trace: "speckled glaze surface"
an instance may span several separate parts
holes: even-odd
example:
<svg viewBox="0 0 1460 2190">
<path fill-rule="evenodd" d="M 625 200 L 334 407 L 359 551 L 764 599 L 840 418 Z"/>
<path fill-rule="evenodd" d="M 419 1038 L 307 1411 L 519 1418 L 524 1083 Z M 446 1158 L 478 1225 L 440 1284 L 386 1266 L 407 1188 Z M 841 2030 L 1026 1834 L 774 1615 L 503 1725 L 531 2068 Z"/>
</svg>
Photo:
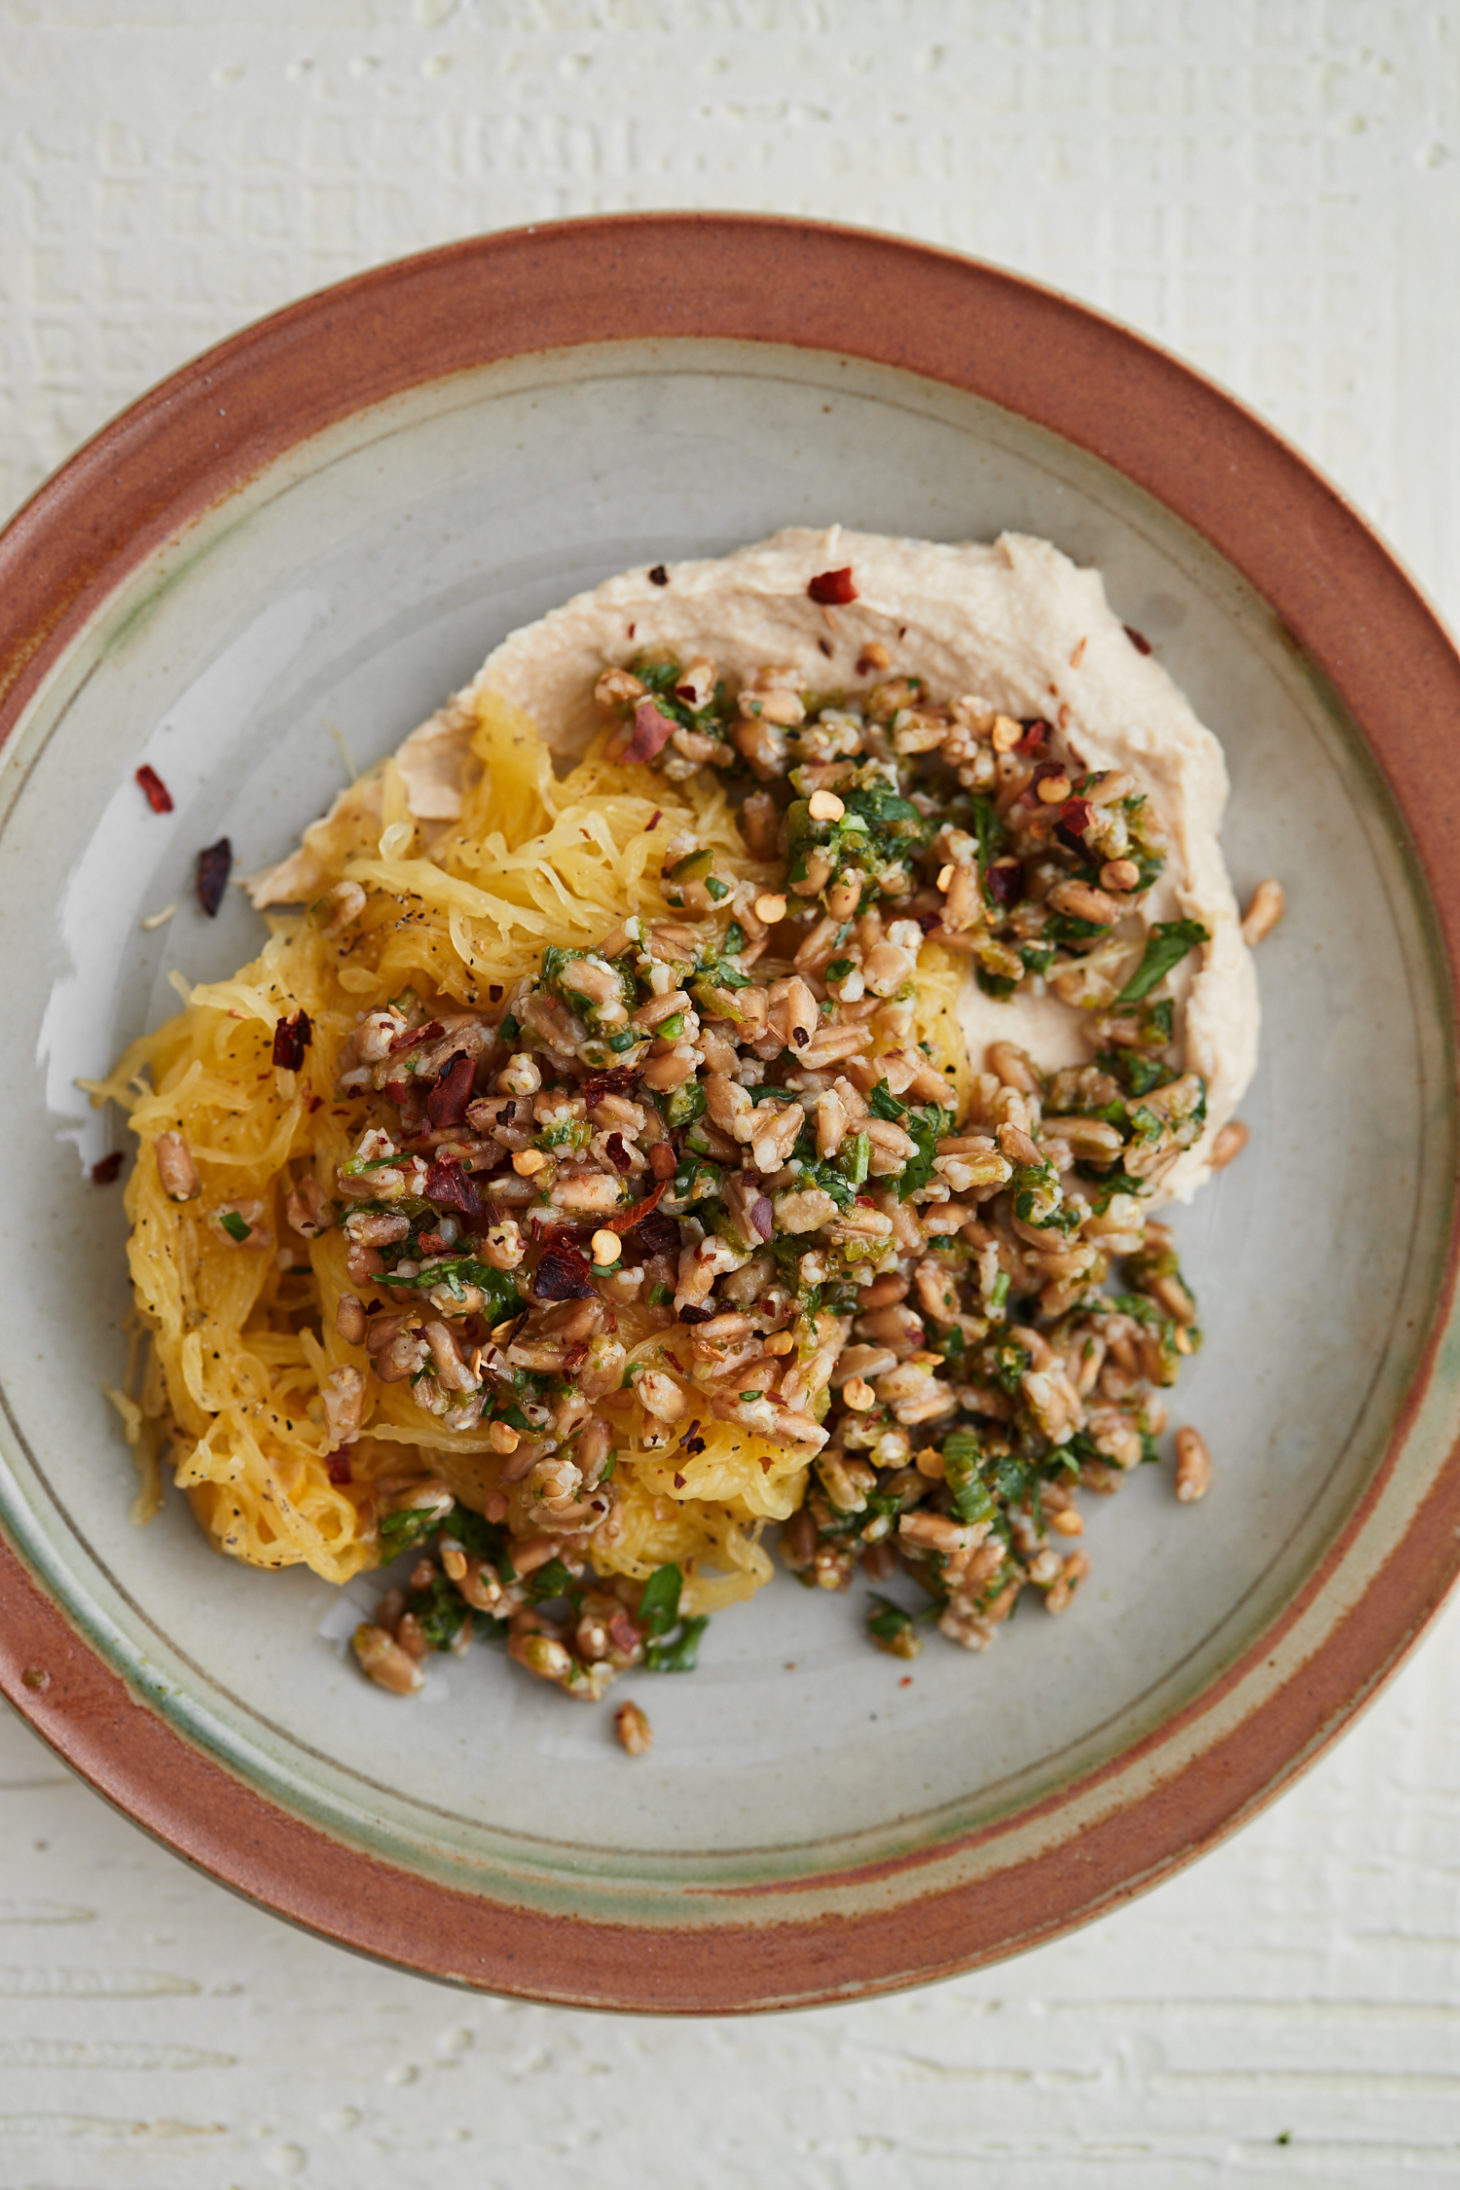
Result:
<svg viewBox="0 0 1460 2190">
<path fill-rule="evenodd" d="M 0 539 L 0 901 L 22 1024 L 0 1070 L 13 1134 L 2 1244 L 19 1287 L 1 1340 L 0 1671 L 7 1692 L 63 1754 L 134 1817 L 219 1877 L 326 1935 L 435 1975 L 554 2000 L 690 2011 L 806 2003 L 920 1980 L 1031 1945 L 1154 1880 L 1241 1820 L 1320 1748 L 1394 1666 L 1456 1569 L 1453 1030 L 1460 887 L 1445 869 L 1460 796 L 1433 767 L 1460 700 L 1460 662 L 1399 569 L 1325 484 L 1230 401 L 1116 327 L 984 267 L 851 232 L 700 216 L 587 223 L 458 245 L 313 298 L 196 363 L 83 450 Z M 479 1651 L 406 1708 L 357 1681 L 342 1652 L 356 1608 L 304 1575 L 257 1576 L 215 1560 L 176 1499 L 147 1531 L 127 1527 L 130 1463 L 99 1390 L 122 1365 L 121 1211 L 83 1171 L 118 1136 L 73 1091 L 170 1002 L 167 973 L 216 974 L 249 955 L 259 929 L 240 897 L 211 925 L 186 900 L 191 853 L 227 829 L 245 870 L 281 852 L 357 763 L 388 749 L 512 627 L 620 566 L 721 550 L 785 522 L 832 522 L 951 540 L 1027 528 L 1091 563 L 1226 744 L 1235 787 L 1226 840 L 1238 890 L 1281 872 L 1292 910 L 1261 960 L 1267 1029 L 1249 1152 L 1181 1222 L 1208 1343 L 1177 1397 L 1218 1454 L 1217 1489 L 1192 1511 L 1149 1469 L 1091 1519 L 1095 1577 L 1071 1616 L 1020 1619 L 983 1661 L 929 1649 L 912 1671 L 864 1650 L 853 1604 L 810 1597 L 787 1581 L 713 1627 L 701 1673 L 644 1692 L 659 1739 L 642 1765 L 615 1751 L 604 1714 L 576 1713 Z M 131 781 L 143 759 L 166 777 L 177 811 L 153 817 Z"/>
</svg>

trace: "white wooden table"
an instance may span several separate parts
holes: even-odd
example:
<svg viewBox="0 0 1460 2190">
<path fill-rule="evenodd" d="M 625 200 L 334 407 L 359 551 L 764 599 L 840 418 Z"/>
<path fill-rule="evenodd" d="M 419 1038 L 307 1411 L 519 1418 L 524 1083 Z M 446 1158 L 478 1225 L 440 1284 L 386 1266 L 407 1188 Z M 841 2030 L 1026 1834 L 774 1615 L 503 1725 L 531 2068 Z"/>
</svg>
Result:
<svg viewBox="0 0 1460 2190">
<path fill-rule="evenodd" d="M 1318 457 L 1389 535 L 1453 619 L 1460 619 L 1460 0 L 575 0 L 50 0 L 0 0 L 1 507 L 13 506 L 88 431 L 190 352 L 289 297 L 376 260 L 477 229 L 622 206 L 727 205 L 863 221 L 990 256 L 1115 311 L 1227 382 Z M 480 2001 L 348 1959 L 226 1896 L 116 1819 L 15 1721 L 0 1722 L 0 2187 L 12 2190 L 264 2190 L 267 2185 L 592 2189 L 772 2183 L 780 2190 L 1042 2190 L 1447 2184 L 1460 2180 L 1460 1613 L 1453 1611 L 1361 1727 L 1268 1817 L 1157 1895 L 1015 1965 L 896 2000 L 755 2023 L 652 2024 Z"/>
</svg>

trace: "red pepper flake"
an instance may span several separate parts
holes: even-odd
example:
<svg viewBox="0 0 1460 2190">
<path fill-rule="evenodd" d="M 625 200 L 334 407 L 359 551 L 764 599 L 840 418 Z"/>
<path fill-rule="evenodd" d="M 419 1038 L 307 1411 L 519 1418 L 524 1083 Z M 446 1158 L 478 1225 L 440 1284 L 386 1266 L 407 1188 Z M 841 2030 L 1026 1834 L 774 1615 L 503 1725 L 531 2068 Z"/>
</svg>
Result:
<svg viewBox="0 0 1460 2190">
<path fill-rule="evenodd" d="M 643 1199 L 616 1212 L 605 1220 L 604 1228 L 621 1235 L 628 1233 L 651 1216 L 660 1200 L 668 1189 L 669 1181 L 662 1178 Z"/>
<path fill-rule="evenodd" d="M 504 992 L 502 985 L 493 983 L 489 985 L 488 990 L 489 1000 L 494 1003 L 501 1002 Z"/>
<path fill-rule="evenodd" d="M 447 1252 L 450 1244 L 444 1236 L 434 1231 L 423 1231 L 418 1236 L 418 1246 L 421 1254 L 425 1256 L 439 1255 Z"/>
<path fill-rule="evenodd" d="M 679 1226 L 674 1218 L 655 1214 L 641 1221 L 636 1228 L 636 1243 L 643 1255 L 649 1258 L 661 1255 L 670 1256 L 678 1255 L 680 1243 Z"/>
<path fill-rule="evenodd" d="M 412 1092 L 410 1085 L 406 1080 L 394 1079 L 384 1083 L 381 1091 L 398 1109 L 404 1107 Z"/>
<path fill-rule="evenodd" d="M 306 1091 L 304 1098 L 306 1110 L 311 1113 L 323 1106 L 323 1098 L 312 1091 Z"/>
<path fill-rule="evenodd" d="M 326 1463 L 329 1480 L 333 1485 L 347 1485 L 353 1481 L 350 1457 L 347 1450 L 340 1448 L 326 1455 Z"/>
<path fill-rule="evenodd" d="M 124 1151 L 115 1150 L 98 1160 L 91 1168 L 90 1176 L 93 1184 L 103 1186 L 114 1183 L 120 1173 L 124 1160 Z"/>
<path fill-rule="evenodd" d="M 275 1066 L 286 1070 L 297 1071 L 303 1063 L 305 1053 L 312 1041 L 312 1027 L 308 1016 L 301 1008 L 288 1018 L 281 1017 L 276 1024 L 273 1038 L 272 1061 Z"/>
<path fill-rule="evenodd" d="M 532 1297 L 540 1302 L 596 1297 L 587 1259 L 574 1247 L 556 1239 L 545 1246 L 530 1286 Z"/>
<path fill-rule="evenodd" d="M 135 770 L 134 779 L 142 790 L 152 811 L 161 814 L 174 810 L 174 802 L 169 790 L 160 775 L 148 764 L 143 764 Z"/>
<path fill-rule="evenodd" d="M 639 1076 L 633 1067 L 615 1067 L 604 1071 L 591 1073 L 583 1084 L 583 1096 L 586 1108 L 592 1110 L 607 1094 L 626 1094 Z"/>
<path fill-rule="evenodd" d="M 653 759 L 670 739 L 678 726 L 673 719 L 661 712 L 653 698 L 646 696 L 636 704 L 632 731 L 617 757 L 623 762 L 641 763 Z"/>
<path fill-rule="evenodd" d="M 1041 750 L 1052 733 L 1051 726 L 1045 719 L 1035 719 L 1024 727 L 1023 734 L 1013 750 L 1029 755 Z"/>
<path fill-rule="evenodd" d="M 649 582 L 657 587 L 667 587 L 670 582 L 669 575 L 666 567 L 661 563 L 651 568 L 648 573 Z"/>
<path fill-rule="evenodd" d="M 432 1126 L 438 1129 L 457 1126 L 464 1122 L 468 1105 L 472 1097 L 475 1078 L 475 1062 L 466 1052 L 456 1052 L 446 1063 L 426 1097 L 426 1113 Z"/>
<path fill-rule="evenodd" d="M 1024 875 L 1022 862 L 1015 858 L 1009 857 L 996 860 L 986 871 L 983 878 L 985 889 L 994 902 L 1005 906 L 1016 903 L 1024 893 Z"/>
<path fill-rule="evenodd" d="M 1061 826 L 1077 836 L 1082 837 L 1093 819 L 1094 807 L 1087 799 L 1075 797 L 1065 802 L 1060 811 L 1059 820 Z"/>
<path fill-rule="evenodd" d="M 823 606 L 848 605 L 859 597 L 853 578 L 853 571 L 851 565 L 823 572 L 810 578 L 806 591 L 811 600 Z"/>
<path fill-rule="evenodd" d="M 698 1432 L 702 1426 L 700 1418 L 694 1418 L 684 1436 L 679 1441 L 680 1448 L 684 1449 L 689 1445 L 690 1441 Z"/>
<path fill-rule="evenodd" d="M 209 918 L 216 917 L 225 893 L 231 870 L 233 856 L 230 839 L 225 836 L 212 845 L 201 850 L 197 855 L 195 886 L 198 903 Z"/>
<path fill-rule="evenodd" d="M 439 1022 L 432 1020 L 423 1025 L 404 1029 L 392 1039 L 388 1046 L 387 1054 L 394 1056 L 439 1036 L 445 1031 Z"/>
<path fill-rule="evenodd" d="M 611 1164 L 621 1174 L 626 1174 L 632 1167 L 632 1158 L 620 1132 L 611 1132 L 607 1137 L 605 1149 Z"/>
<path fill-rule="evenodd" d="M 913 1676 L 909 1675 L 900 1678 L 898 1686 L 904 1688 L 913 1684 Z"/>
<path fill-rule="evenodd" d="M 835 650 L 829 640 L 822 638 L 818 640 L 818 648 L 825 658 L 831 659 Z"/>
<path fill-rule="evenodd" d="M 662 817 L 662 809 L 656 808 L 646 825 L 646 834 L 654 831 Z"/>
<path fill-rule="evenodd" d="M 425 1196 L 436 1206 L 454 1211 L 465 1217 L 480 1216 L 482 1204 L 474 1183 L 457 1158 L 449 1155 L 429 1166 L 425 1186 Z"/>
<path fill-rule="evenodd" d="M 683 1474 L 676 1472 L 673 1477 L 673 1484 L 676 1489 L 681 1489 L 685 1487 L 686 1479 Z"/>
<path fill-rule="evenodd" d="M 678 1310 L 679 1320 L 684 1324 L 695 1325 L 712 1320 L 717 1311 L 714 1307 L 705 1307 L 692 1304 L 687 1304 Z"/>
<path fill-rule="evenodd" d="M 1137 652 L 1142 655 L 1150 655 L 1153 651 L 1151 642 L 1138 630 L 1125 624 L 1123 628 L 1128 639 Z"/>
</svg>

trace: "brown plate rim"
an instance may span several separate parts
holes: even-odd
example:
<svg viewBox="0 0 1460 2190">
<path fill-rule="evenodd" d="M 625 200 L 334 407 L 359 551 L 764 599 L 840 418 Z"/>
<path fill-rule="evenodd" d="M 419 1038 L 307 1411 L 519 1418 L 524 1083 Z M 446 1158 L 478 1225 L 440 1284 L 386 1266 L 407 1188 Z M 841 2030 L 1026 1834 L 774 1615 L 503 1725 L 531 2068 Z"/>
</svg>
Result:
<svg viewBox="0 0 1460 2190">
<path fill-rule="evenodd" d="M 1445 725 L 1460 718 L 1460 657 L 1410 577 L 1335 489 L 1272 430 L 1181 362 L 1089 309 L 990 265 L 873 232 L 744 214 L 652 213 L 573 221 L 483 236 L 389 264 L 299 301 L 191 362 L 111 423 L 44 485 L 0 536 L 0 743 L 70 643 L 135 566 L 308 437 L 422 383 L 530 353 L 649 338 L 743 340 L 848 355 L 959 388 L 1034 422 L 1102 460 L 1171 509 L 1251 582 L 1348 710 L 1388 782 L 1422 863 L 1454 1006 L 1460 962 L 1460 783 L 1443 766 Z M 748 1889 L 718 1897 L 722 1918 L 738 1899 L 761 1902 L 755 1917 L 660 1928 L 546 1913 L 454 1888 L 382 1862 L 276 1805 L 148 1708 L 79 1633 L 10 1543 L 0 1539 L 0 1689 L 67 1762 L 136 1822 L 219 1881 L 329 1940 L 424 1974 L 533 1999 L 644 2011 L 711 2013 L 846 1999 L 963 1971 L 1051 1938 L 1152 1884 L 1227 1834 L 1313 1760 L 1393 1671 L 1460 1575 L 1460 1468 L 1451 1454 L 1386 1559 L 1313 1653 L 1172 1774 L 1070 1837 L 975 1880 L 881 1903 L 874 1880 L 927 1862 L 919 1852 L 866 1869 L 862 1906 L 797 1914 L 795 1890 Z M 1373 1481 L 1292 1603 L 1205 1694 L 1159 1731 L 1196 1727 L 1274 1652 L 1362 1536 L 1430 1384 L 1456 1281 L 1454 1218 L 1422 1365 Z M 1100 1772 L 1051 1799 L 1053 1807 L 1098 1787 Z"/>
</svg>

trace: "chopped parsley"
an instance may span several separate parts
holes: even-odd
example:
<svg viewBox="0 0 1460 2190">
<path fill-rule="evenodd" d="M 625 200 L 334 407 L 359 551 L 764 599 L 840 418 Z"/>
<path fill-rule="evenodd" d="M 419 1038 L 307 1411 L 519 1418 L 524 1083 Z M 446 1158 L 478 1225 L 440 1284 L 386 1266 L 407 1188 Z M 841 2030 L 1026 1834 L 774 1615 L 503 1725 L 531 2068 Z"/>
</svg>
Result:
<svg viewBox="0 0 1460 2190">
<path fill-rule="evenodd" d="M 1192 920 L 1154 924 L 1148 936 L 1141 961 L 1131 978 L 1115 999 L 1117 1006 L 1140 1001 L 1195 947 L 1210 940 L 1209 931 L 1199 922 Z"/>
<path fill-rule="evenodd" d="M 868 1634 L 879 1647 L 891 1655 L 906 1658 L 917 1656 L 922 1645 L 916 1633 L 913 1615 L 886 1597 L 874 1593 L 866 1622 Z"/>
<path fill-rule="evenodd" d="M 901 1121 L 903 1128 L 916 1143 L 916 1152 L 907 1162 L 896 1183 L 899 1200 L 905 1200 L 928 1184 L 931 1177 L 939 1139 L 949 1132 L 953 1122 L 953 1113 L 938 1106 L 930 1106 L 905 1112 Z"/>
<path fill-rule="evenodd" d="M 680 1608 L 683 1580 L 678 1564 L 667 1564 L 656 1569 L 645 1585 L 638 1610 L 638 1623 L 649 1630 L 645 1645 L 645 1664 L 649 1670 L 659 1672 L 689 1672 L 696 1667 L 700 1640 L 708 1624 L 708 1616 L 681 1616 Z"/>
<path fill-rule="evenodd" d="M 380 1565 L 388 1564 L 409 1546 L 416 1544 L 435 1531 L 439 1524 L 439 1516 L 435 1508 L 429 1506 L 423 1509 L 408 1508 L 383 1516 L 378 1525 L 380 1548 Z"/>
</svg>

